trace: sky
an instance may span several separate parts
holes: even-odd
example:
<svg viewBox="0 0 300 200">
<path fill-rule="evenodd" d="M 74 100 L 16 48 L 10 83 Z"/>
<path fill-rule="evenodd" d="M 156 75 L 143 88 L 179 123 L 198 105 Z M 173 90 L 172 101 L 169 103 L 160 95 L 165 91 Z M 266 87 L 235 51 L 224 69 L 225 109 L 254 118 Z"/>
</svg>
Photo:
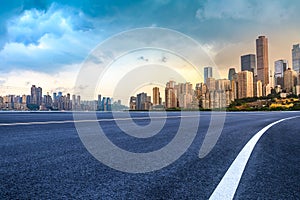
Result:
<svg viewBox="0 0 300 200">
<path fill-rule="evenodd" d="M 287 59 L 291 64 L 291 45 L 300 43 L 300 26 L 299 22 L 300 16 L 300 1 L 294 0 L 195 0 L 188 1 L 176 0 L 146 0 L 142 1 L 132 0 L 74 0 L 70 1 L 64 0 L 57 1 L 45 0 L 41 1 L 35 0 L 0 0 L 1 4 L 0 11 L 0 95 L 15 94 L 29 94 L 31 85 L 34 84 L 42 87 L 45 94 L 59 91 L 72 93 L 78 73 L 89 54 L 102 42 L 122 32 L 145 27 L 160 27 L 177 31 L 192 38 L 200 44 L 216 66 L 221 78 L 226 78 L 229 67 L 236 67 L 236 71 L 240 71 L 240 56 L 244 54 L 255 53 L 255 39 L 260 35 L 265 35 L 269 40 L 269 63 L 271 70 L 274 66 L 274 61 L 281 59 Z M 104 95 L 113 95 L 106 91 Z M 201 70 L 204 66 L 197 66 Z M 145 36 L 145 41 L 149 37 Z"/>
</svg>

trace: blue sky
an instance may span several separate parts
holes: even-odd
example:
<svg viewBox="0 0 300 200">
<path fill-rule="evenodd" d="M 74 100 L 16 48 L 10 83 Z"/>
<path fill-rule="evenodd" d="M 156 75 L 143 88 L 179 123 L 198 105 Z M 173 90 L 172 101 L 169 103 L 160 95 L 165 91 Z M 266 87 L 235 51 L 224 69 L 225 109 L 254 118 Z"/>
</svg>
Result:
<svg viewBox="0 0 300 200">
<path fill-rule="evenodd" d="M 300 15 L 300 0 L 268 0 L 264 1 L 258 0 L 247 1 L 243 0 L 196 0 L 187 1 L 175 0 L 147 0 L 143 1 L 107 0 L 91 0 L 55 1 L 45 0 L 41 1 L 35 0 L 0 0 L 1 4 L 0 13 L 0 81 L 0 93 L 16 92 L 23 93 L 28 93 L 30 84 L 40 85 L 50 92 L 57 90 L 67 91 L 71 89 L 74 82 L 74 77 L 78 71 L 81 63 L 92 49 L 103 40 L 117 33 L 135 28 L 155 26 L 173 29 L 181 32 L 193 38 L 203 45 L 219 67 L 221 73 L 226 77 L 228 68 L 234 65 L 239 70 L 240 55 L 248 53 L 255 53 L 255 40 L 258 35 L 266 35 L 269 39 L 270 68 L 275 60 L 283 58 L 291 60 L 291 50 L 292 44 L 300 43 L 300 27 L 299 23 Z"/>
</svg>

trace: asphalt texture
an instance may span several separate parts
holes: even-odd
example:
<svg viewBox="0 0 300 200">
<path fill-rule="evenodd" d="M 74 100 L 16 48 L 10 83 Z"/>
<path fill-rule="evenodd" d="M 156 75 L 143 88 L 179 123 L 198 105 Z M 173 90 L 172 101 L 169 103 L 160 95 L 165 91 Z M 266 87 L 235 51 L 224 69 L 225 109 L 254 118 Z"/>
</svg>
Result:
<svg viewBox="0 0 300 200">
<path fill-rule="evenodd" d="M 103 164 L 93 157 L 87 150 L 81 141 L 75 127 L 74 123 L 70 122 L 56 124 L 2 125 L 6 124 L 24 122 L 73 121 L 73 113 L 63 112 L 0 112 L 0 199 L 7 199 L 208 199 L 238 154 L 248 141 L 259 131 L 270 123 L 287 117 L 300 116 L 300 112 L 233 112 L 227 113 L 221 135 L 210 153 L 203 158 L 198 158 L 199 151 L 209 126 L 211 118 L 211 112 L 201 112 L 199 125 L 197 134 L 191 145 L 181 157 L 171 164 L 157 171 L 135 174 L 118 171 Z M 276 124 L 265 133 L 258 142 L 247 164 L 234 198 L 239 199 L 300 199 L 299 185 L 300 181 L 300 117 Z M 175 136 L 180 123 L 179 112 L 171 112 L 162 130 L 156 135 L 150 138 L 136 138 L 123 133 L 118 127 L 114 121 L 100 121 L 99 123 L 109 139 L 117 146 L 127 151 L 139 153 L 159 150 L 169 143 Z M 133 120 L 140 126 L 146 126 L 150 121 L 147 117 L 149 113 L 135 112 L 130 115 L 134 118 L 142 117 L 146 119 Z M 97 119 L 113 119 L 112 113 L 97 113 Z"/>
</svg>

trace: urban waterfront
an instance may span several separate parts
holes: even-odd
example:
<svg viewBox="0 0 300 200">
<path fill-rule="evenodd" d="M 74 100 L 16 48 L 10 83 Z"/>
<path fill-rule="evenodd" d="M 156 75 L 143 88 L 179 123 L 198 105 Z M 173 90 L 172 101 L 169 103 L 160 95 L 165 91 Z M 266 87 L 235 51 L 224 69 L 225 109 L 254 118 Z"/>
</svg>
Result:
<svg viewBox="0 0 300 200">
<path fill-rule="evenodd" d="M 211 119 L 212 112 L 201 112 L 198 132 L 193 142 L 186 152 L 175 162 L 161 170 L 145 173 L 132 174 L 118 171 L 107 166 L 98 161 L 90 154 L 82 143 L 74 125 L 72 112 L 0 112 L 0 174 L 1 178 L 0 196 L 5 199 L 59 199 L 63 198 L 104 199 L 137 199 L 141 198 L 154 199 L 172 199 L 176 198 L 191 199 L 208 199 L 237 155 L 253 135 L 272 122 L 289 117 L 300 116 L 300 112 L 233 112 L 227 113 L 222 133 L 216 145 L 206 157 L 200 159 L 198 154 Z M 235 199 L 299 199 L 299 149 L 299 117 L 276 124 L 266 132 L 257 144 L 248 162 L 235 195 Z M 119 129 L 114 121 L 101 121 L 101 119 L 114 119 L 111 112 L 101 112 L 96 114 L 102 128 L 113 143 L 120 147 L 133 152 L 147 152 L 159 149 L 168 144 L 178 129 L 181 112 L 168 112 L 168 117 L 163 129 L 154 137 L 142 139 L 133 137 L 124 133 Z M 147 112 L 135 112 L 130 114 L 140 126 L 145 126 L 151 121 Z M 121 112 L 119 118 L 126 115 Z M 84 111 L 81 115 L 88 115 Z M 157 117 L 162 114 L 156 112 Z M 39 124 L 32 122 L 44 122 Z"/>
</svg>

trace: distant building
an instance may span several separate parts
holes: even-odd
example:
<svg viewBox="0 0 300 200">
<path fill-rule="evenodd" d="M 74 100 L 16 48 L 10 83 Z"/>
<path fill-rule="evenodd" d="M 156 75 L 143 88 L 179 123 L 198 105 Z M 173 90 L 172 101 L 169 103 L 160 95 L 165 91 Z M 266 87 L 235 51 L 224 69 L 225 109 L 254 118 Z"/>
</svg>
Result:
<svg viewBox="0 0 300 200">
<path fill-rule="evenodd" d="M 230 68 L 228 74 L 228 80 L 231 80 L 229 81 L 233 80 L 234 73 L 235 75 L 236 73 L 235 68 Z"/>
<path fill-rule="evenodd" d="M 204 67 L 204 83 L 206 83 L 207 78 L 212 78 L 213 76 L 213 71 L 212 67 Z"/>
<path fill-rule="evenodd" d="M 208 78 L 206 84 L 197 84 L 196 87 L 196 92 L 197 98 L 199 101 L 199 106 L 204 109 L 215 109 L 224 108 L 228 106 L 233 100 L 234 102 L 235 94 L 235 90 L 234 92 L 235 87 L 234 80 L 231 81 L 227 79 L 220 79 L 216 80 L 213 78 Z"/>
<path fill-rule="evenodd" d="M 256 67 L 256 61 L 255 54 L 249 54 L 245 55 L 242 55 L 241 58 L 241 71 L 251 71 L 253 74 L 254 75 L 257 73 L 255 71 Z"/>
<path fill-rule="evenodd" d="M 257 40 L 256 38 L 256 47 L 257 65 L 257 80 L 261 80 L 263 85 L 264 86 L 268 84 L 269 84 L 269 73 L 268 54 L 268 39 L 264 36 L 259 36 Z"/>
<path fill-rule="evenodd" d="M 259 81 L 254 82 L 254 89 L 253 93 L 254 91 L 254 96 L 257 97 L 262 97 L 263 95 L 263 88 L 261 80 L 257 80 Z"/>
<path fill-rule="evenodd" d="M 238 73 L 238 98 L 240 99 L 242 98 L 253 97 L 253 73 L 249 71 L 243 71 Z"/>
<path fill-rule="evenodd" d="M 136 110 L 150 110 L 151 108 L 151 97 L 146 95 L 148 94 L 143 92 L 141 93 L 139 93 L 136 98 Z"/>
<path fill-rule="evenodd" d="M 131 96 L 130 99 L 129 106 L 130 110 L 136 110 L 136 97 L 135 96 Z"/>
<path fill-rule="evenodd" d="M 216 82 L 214 81 L 217 81 L 213 78 L 208 78 L 206 82 L 206 84 L 208 88 L 209 91 L 213 91 L 216 90 Z"/>
<path fill-rule="evenodd" d="M 165 90 L 165 107 L 168 108 L 176 108 L 178 107 L 177 90 L 175 87 L 175 81 L 171 81 L 167 82 Z"/>
<path fill-rule="evenodd" d="M 295 88 L 297 84 L 297 72 L 293 70 L 290 68 L 288 68 L 284 73 L 284 89 L 286 92 L 287 93 L 295 93 Z"/>
<path fill-rule="evenodd" d="M 160 105 L 161 104 L 160 95 L 159 88 L 158 87 L 154 87 L 153 90 L 153 106 Z"/>
<path fill-rule="evenodd" d="M 274 72 L 275 85 L 281 85 L 279 86 L 284 87 L 284 83 L 283 79 L 284 73 L 289 67 L 288 66 L 288 61 L 286 60 L 280 59 L 282 60 L 279 60 L 275 61 L 275 74 Z"/>
<path fill-rule="evenodd" d="M 32 85 L 31 90 L 31 104 L 33 104 L 39 106 L 41 105 L 42 101 L 42 89 L 41 87 L 37 87 L 34 85 Z"/>
<path fill-rule="evenodd" d="M 97 103 L 97 110 L 100 111 L 101 109 L 102 99 L 100 98 L 102 98 L 101 94 L 98 94 Z"/>
<path fill-rule="evenodd" d="M 50 109 L 52 106 L 53 102 L 52 98 L 49 94 L 48 92 L 47 95 L 44 95 L 43 102 L 44 105 L 46 109 Z"/>
<path fill-rule="evenodd" d="M 112 111 L 112 102 L 111 98 L 107 97 L 106 100 L 106 106 L 105 110 L 108 111 Z"/>
<path fill-rule="evenodd" d="M 177 87 L 177 95 L 179 106 L 179 107 L 184 108 L 190 108 L 192 107 L 194 92 L 192 84 L 188 82 L 189 83 L 178 83 Z"/>
<path fill-rule="evenodd" d="M 294 71 L 297 71 L 295 72 L 300 73 L 300 44 L 295 44 L 297 45 L 293 45 L 292 52 L 292 62 L 293 66 L 292 66 Z"/>
</svg>

